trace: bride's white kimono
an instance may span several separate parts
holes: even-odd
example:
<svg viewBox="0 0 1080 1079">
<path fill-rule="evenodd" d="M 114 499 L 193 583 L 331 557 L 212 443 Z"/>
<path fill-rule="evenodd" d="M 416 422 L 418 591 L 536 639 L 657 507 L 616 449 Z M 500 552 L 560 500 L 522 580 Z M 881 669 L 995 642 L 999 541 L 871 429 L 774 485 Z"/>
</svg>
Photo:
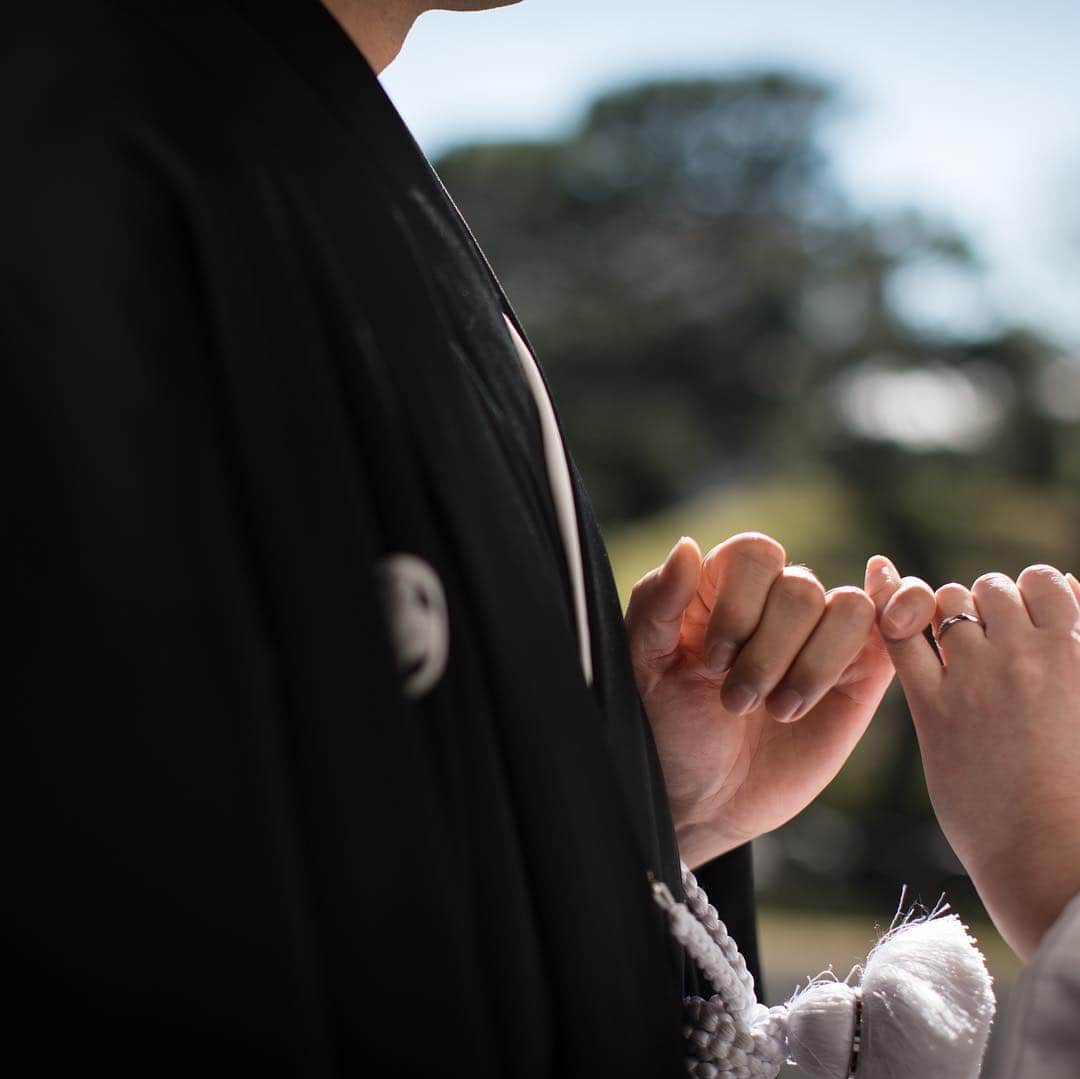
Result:
<svg viewBox="0 0 1080 1079">
<path fill-rule="evenodd" d="M 1076 1079 L 1080 1074 L 1080 896 L 1076 896 L 1044 937 L 1034 957 L 1022 972 L 1010 999 L 1005 1023 L 998 1036 L 1001 1040 L 994 1053 L 996 1065 L 991 1071 L 991 1079 Z"/>
</svg>

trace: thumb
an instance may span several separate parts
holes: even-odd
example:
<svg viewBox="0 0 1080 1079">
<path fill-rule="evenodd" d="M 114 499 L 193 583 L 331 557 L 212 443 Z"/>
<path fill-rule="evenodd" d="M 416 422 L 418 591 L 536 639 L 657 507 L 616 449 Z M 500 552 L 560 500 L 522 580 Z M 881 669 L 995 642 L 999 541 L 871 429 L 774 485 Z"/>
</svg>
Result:
<svg viewBox="0 0 1080 1079">
<path fill-rule="evenodd" d="M 909 701 L 927 696 L 937 689 L 943 676 L 943 668 L 934 648 L 923 634 L 937 608 L 934 594 L 927 583 L 916 577 L 901 578 L 894 564 L 886 556 L 875 555 L 867 562 L 865 588 L 875 605 L 880 633 Z"/>
<path fill-rule="evenodd" d="M 683 536 L 674 546 L 662 565 L 647 574 L 634 586 L 626 612 L 626 621 L 631 653 L 636 671 L 642 668 L 656 672 L 663 672 L 673 659 L 680 640 L 683 613 L 696 594 L 701 570 L 701 553 L 696 541 Z"/>
</svg>

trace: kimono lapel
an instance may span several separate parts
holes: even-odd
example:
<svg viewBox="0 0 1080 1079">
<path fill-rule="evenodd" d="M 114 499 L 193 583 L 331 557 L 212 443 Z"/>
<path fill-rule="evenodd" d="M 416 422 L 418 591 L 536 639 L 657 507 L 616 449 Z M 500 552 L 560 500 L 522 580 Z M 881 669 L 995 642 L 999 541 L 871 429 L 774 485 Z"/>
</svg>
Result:
<svg viewBox="0 0 1080 1079">
<path fill-rule="evenodd" d="M 265 3 L 260 0 L 230 0 L 265 34 L 343 126 L 368 149 L 370 166 L 383 186 L 388 201 L 405 207 L 411 221 L 421 218 L 476 271 L 476 277 L 493 289 L 522 332 L 488 263 L 466 223 L 364 58 L 320 3 Z M 528 472 L 533 489 L 544 494 L 538 501 L 550 537 L 558 538 L 558 528 L 547 490 L 537 418 L 530 393 L 515 363 L 512 346 L 499 317 L 492 318 L 491 296 L 473 295 L 470 312 L 445 312 L 444 322 L 451 327 L 464 318 L 470 332 L 486 336 L 487 347 L 471 348 L 460 340 L 462 355 L 482 384 L 489 407 L 499 420 L 499 436 Z M 421 269 L 437 275 L 440 267 L 424 267 L 421 251 Z M 568 578 L 563 591 L 569 592 Z"/>
<path fill-rule="evenodd" d="M 402 327 L 415 343 L 401 345 L 400 355 L 452 356 L 460 374 L 449 376 L 443 396 L 432 397 L 416 432 L 418 445 L 432 447 L 462 374 L 481 388 L 498 444 L 474 450 L 477 454 L 502 453 L 523 481 L 508 498 L 529 497 L 531 514 L 561 570 L 559 581 L 546 581 L 534 564 L 538 592 L 520 601 L 539 610 L 550 606 L 552 589 L 563 596 L 563 621 L 548 630 L 556 653 L 577 651 L 565 638 L 575 633 L 569 573 L 543 466 L 538 417 L 502 320 L 508 317 L 527 345 L 529 338 L 476 239 L 369 68 L 320 4 L 314 3 L 304 20 L 297 20 L 295 11 L 245 0 L 231 1 L 251 10 L 250 17 L 314 91 L 340 124 L 362 142 L 391 203 L 402 205 L 401 215 L 429 222 L 437 238 L 454 247 L 483 280 L 486 289 L 475 295 L 476 317 L 489 319 L 493 355 L 455 339 L 459 312 L 443 312 L 449 340 L 424 340 L 419 326 Z M 641 858 L 678 890 L 679 876 L 671 823 L 662 808 L 666 802 L 652 738 L 634 685 L 617 594 L 603 542 L 580 478 L 571 461 L 570 469 L 585 580 L 594 679 L 589 720 L 603 738 L 604 771 L 634 836 Z M 458 516 L 462 536 L 474 528 L 457 498 L 444 505 L 448 521 Z M 436 387 L 451 369 L 442 359 L 425 365 L 424 381 Z M 410 252 L 415 267 L 429 279 L 429 299 L 435 295 L 422 241 Z M 434 475 L 441 475 L 446 463 L 437 452 L 428 461 Z M 399 234 L 410 235 L 415 220 L 401 220 Z M 465 435 L 448 428 L 444 433 L 452 445 Z M 402 280 L 399 288 L 415 290 L 415 283 Z"/>
</svg>

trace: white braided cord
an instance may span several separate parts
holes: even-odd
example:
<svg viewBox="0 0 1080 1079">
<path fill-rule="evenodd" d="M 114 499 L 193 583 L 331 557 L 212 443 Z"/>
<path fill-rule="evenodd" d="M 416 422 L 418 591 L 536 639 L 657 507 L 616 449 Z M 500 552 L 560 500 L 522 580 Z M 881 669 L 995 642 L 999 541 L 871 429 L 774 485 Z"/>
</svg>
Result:
<svg viewBox="0 0 1080 1079">
<path fill-rule="evenodd" d="M 727 994 L 710 978 L 715 989 L 725 997 L 735 1014 L 748 1017 L 757 1003 L 752 976 L 734 940 L 691 871 L 683 864 L 682 869 L 682 881 L 688 909 L 702 926 L 720 951 L 727 968 L 725 981 L 733 979 L 737 987 Z"/>
<path fill-rule="evenodd" d="M 686 903 L 677 903 L 664 885 L 654 885 L 654 895 L 668 915 L 671 932 L 699 967 L 716 992 L 709 1000 L 690 996 L 684 1000 L 683 1031 L 687 1052 L 687 1073 L 695 1079 L 775 1079 L 787 1057 L 787 1007 L 766 1008 L 757 1001 L 752 978 L 740 951 L 690 870 L 683 864 L 682 873 Z"/>
</svg>

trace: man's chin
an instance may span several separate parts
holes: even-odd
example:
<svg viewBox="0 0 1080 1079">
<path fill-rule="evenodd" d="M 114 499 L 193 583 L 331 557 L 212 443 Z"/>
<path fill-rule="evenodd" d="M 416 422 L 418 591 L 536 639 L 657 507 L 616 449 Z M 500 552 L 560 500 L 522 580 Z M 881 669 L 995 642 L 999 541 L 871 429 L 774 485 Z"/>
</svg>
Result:
<svg viewBox="0 0 1080 1079">
<path fill-rule="evenodd" d="M 522 0 L 441 0 L 432 7 L 436 10 L 461 11 L 476 11 L 490 9 L 517 4 Z"/>
</svg>

